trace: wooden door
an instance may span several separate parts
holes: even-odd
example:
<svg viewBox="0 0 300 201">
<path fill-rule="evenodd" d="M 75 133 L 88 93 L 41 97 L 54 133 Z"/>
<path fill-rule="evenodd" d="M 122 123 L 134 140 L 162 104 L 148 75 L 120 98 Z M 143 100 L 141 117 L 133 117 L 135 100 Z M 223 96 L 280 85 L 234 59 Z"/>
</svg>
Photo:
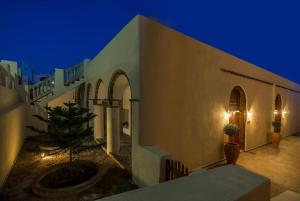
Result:
<svg viewBox="0 0 300 201">
<path fill-rule="evenodd" d="M 245 126 L 246 116 L 245 118 L 246 112 L 246 100 L 245 95 L 243 91 L 240 87 L 235 87 L 232 91 L 231 93 L 230 100 L 229 108 L 231 115 L 229 119 L 229 123 L 234 124 L 236 124 L 239 128 L 239 134 L 233 137 L 232 138 L 231 140 L 239 144 L 241 149 L 244 150 L 245 148 Z"/>
</svg>

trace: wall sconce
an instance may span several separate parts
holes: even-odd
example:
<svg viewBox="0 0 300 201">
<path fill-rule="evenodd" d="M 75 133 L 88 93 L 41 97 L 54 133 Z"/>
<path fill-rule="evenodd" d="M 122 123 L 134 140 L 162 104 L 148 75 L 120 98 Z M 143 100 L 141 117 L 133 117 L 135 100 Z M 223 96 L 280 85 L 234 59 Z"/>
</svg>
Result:
<svg viewBox="0 0 300 201">
<path fill-rule="evenodd" d="M 286 117 L 287 112 L 285 111 L 283 111 L 282 114 L 282 119 L 285 119 Z"/>
<path fill-rule="evenodd" d="M 231 118 L 232 113 L 230 112 L 225 112 L 224 114 L 224 118 L 225 120 L 229 120 L 230 116 Z"/>
<path fill-rule="evenodd" d="M 247 114 L 247 123 L 250 123 L 252 119 L 253 115 L 253 113 L 248 111 Z"/>
</svg>

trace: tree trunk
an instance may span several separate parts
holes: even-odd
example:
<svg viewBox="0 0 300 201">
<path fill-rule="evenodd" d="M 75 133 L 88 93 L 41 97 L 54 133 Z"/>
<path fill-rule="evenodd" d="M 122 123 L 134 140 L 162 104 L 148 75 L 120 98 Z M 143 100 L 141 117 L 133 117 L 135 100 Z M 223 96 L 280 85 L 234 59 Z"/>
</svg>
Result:
<svg viewBox="0 0 300 201">
<path fill-rule="evenodd" d="M 69 152 L 69 164 L 71 170 L 72 167 L 72 147 L 70 147 Z"/>
</svg>

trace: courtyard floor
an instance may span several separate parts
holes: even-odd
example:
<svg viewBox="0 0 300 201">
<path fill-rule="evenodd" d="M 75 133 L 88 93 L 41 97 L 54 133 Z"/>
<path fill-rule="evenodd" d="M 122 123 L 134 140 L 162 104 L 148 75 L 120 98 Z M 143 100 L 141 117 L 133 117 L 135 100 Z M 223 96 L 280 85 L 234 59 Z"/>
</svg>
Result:
<svg viewBox="0 0 300 201">
<path fill-rule="evenodd" d="M 237 165 L 248 170 L 269 178 L 271 181 L 271 196 L 272 198 L 284 192 L 293 191 L 300 194 L 300 135 L 296 136 L 290 136 L 282 139 L 278 148 L 275 147 L 271 144 L 265 145 L 256 149 L 241 153 L 237 162 Z M 213 164 L 207 167 L 208 169 L 224 165 L 226 165 L 226 161 L 223 161 L 216 164 Z"/>
<path fill-rule="evenodd" d="M 290 136 L 283 139 L 280 144 L 278 149 L 270 144 L 250 151 L 241 153 L 239 158 L 237 164 L 244 168 L 262 175 L 271 179 L 271 196 L 273 197 L 287 190 L 296 191 L 294 192 L 300 193 L 300 136 Z"/>
<path fill-rule="evenodd" d="M 48 168 L 54 165 L 68 161 L 68 153 L 64 152 L 50 157 L 41 158 L 41 152 L 36 150 L 31 142 L 26 141 L 10 174 L 5 184 L 3 193 L 0 197 L 0 200 L 11 201 L 29 200 L 38 201 L 47 200 L 45 201 L 56 200 L 76 201 L 79 200 L 92 200 L 97 199 L 137 188 L 137 186 L 132 184 L 130 174 L 125 170 L 118 167 L 111 158 L 107 156 L 101 147 L 95 146 L 95 143 L 87 144 L 84 149 L 74 156 L 74 159 L 87 160 L 91 160 L 100 164 L 103 175 L 99 182 L 87 190 L 77 195 L 60 199 L 48 199 L 39 197 L 32 193 L 31 187 L 34 179 Z"/>
</svg>

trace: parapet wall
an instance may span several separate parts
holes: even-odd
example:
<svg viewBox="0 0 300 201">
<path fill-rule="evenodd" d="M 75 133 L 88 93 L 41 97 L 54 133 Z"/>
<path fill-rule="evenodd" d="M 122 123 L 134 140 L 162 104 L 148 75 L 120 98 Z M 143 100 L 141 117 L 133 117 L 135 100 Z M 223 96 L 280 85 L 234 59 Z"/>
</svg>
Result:
<svg viewBox="0 0 300 201">
<path fill-rule="evenodd" d="M 104 201 L 153 201 L 151 200 L 160 201 L 181 201 L 185 200 L 194 201 L 249 201 L 253 200 L 266 201 L 270 201 L 270 181 L 269 179 L 250 172 L 237 166 L 230 165 L 212 169 L 195 172 L 191 175 L 156 185 L 139 189 L 105 198 L 99 200 Z"/>
</svg>

